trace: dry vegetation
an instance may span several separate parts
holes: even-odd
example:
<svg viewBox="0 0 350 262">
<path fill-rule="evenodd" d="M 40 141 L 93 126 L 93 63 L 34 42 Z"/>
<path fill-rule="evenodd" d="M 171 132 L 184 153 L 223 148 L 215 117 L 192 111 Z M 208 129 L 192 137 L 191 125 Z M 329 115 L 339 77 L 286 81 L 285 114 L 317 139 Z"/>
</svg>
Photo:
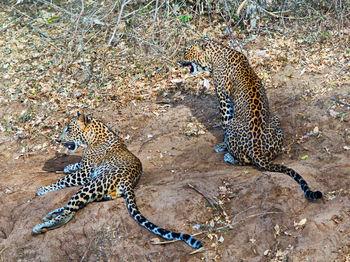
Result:
<svg viewBox="0 0 350 262">
<path fill-rule="evenodd" d="M 2 3 L 1 14 L 1 104 L 21 104 L 24 110 L 8 110 L 1 120 L 1 131 L 15 135 L 24 141 L 40 135 L 49 136 L 57 131 L 57 124 L 61 122 L 56 120 L 55 112 L 72 112 L 77 108 L 94 109 L 102 103 L 115 103 L 116 107 L 124 105 L 132 100 L 151 100 L 158 96 L 170 92 L 177 92 L 179 84 L 172 80 L 180 78 L 183 72 L 176 62 L 185 44 L 201 36 L 206 36 L 219 40 L 225 40 L 243 52 L 247 52 L 253 65 L 269 84 L 269 71 L 276 71 L 291 63 L 304 68 L 303 73 L 312 72 L 321 72 L 325 74 L 324 80 L 307 92 L 313 95 L 341 86 L 348 80 L 349 64 L 349 3 L 340 1 L 323 1 L 287 2 L 282 5 L 278 2 L 269 1 L 242 3 L 238 1 L 165 1 L 67 1 L 25 0 Z M 267 47 L 255 53 L 255 45 L 261 46 L 260 41 Z M 29 147 L 21 150 L 29 153 L 34 149 Z M 254 17 L 255 27 L 250 26 L 252 16 Z M 188 84 L 185 88 L 196 89 L 194 85 Z M 334 66 L 334 70 L 327 72 L 328 66 Z M 252 6 L 258 9 L 252 11 Z"/>
<path fill-rule="evenodd" d="M 84 0 L 19 0 L 0 2 L 0 111 L 2 115 L 0 122 L 0 145 L 8 151 L 0 154 L 5 159 L 18 159 L 51 153 L 57 149 L 57 145 L 51 141 L 59 132 L 67 117 L 80 108 L 92 113 L 101 107 L 118 112 L 118 118 L 108 121 L 117 122 L 131 118 L 122 110 L 131 105 L 142 105 L 145 115 L 162 116 L 166 109 L 163 104 L 183 102 L 189 96 L 215 95 L 213 88 L 209 88 L 210 79 L 204 76 L 192 77 L 177 62 L 185 45 L 196 39 L 205 36 L 224 42 L 247 55 L 251 63 L 270 91 L 288 85 L 296 79 L 306 77 L 305 81 L 295 81 L 305 103 L 315 103 L 320 100 L 330 116 L 342 124 L 343 139 L 341 146 L 345 156 L 349 156 L 350 136 L 349 124 L 350 94 L 350 1 L 324 0 L 280 1 L 276 0 L 256 1 L 221 0 L 207 1 L 109 0 L 102 1 Z M 221 257 L 218 246 L 224 241 L 215 231 L 229 231 L 242 220 L 236 221 L 241 213 L 231 216 L 225 211 L 233 191 L 231 183 L 223 181 L 217 188 L 219 200 L 214 201 L 213 207 L 207 207 L 211 214 L 202 227 L 216 253 L 207 260 Z M 274 250 L 267 249 L 263 257 L 272 261 L 286 261 L 293 250 L 293 246 L 283 249 L 277 243 Z M 205 126 L 191 117 L 181 133 L 189 136 L 199 136 L 207 131 Z M 310 137 L 319 133 L 319 127 L 312 125 L 311 131 L 288 140 L 286 154 L 290 153 L 292 144 L 302 143 Z M 350 243 L 345 243 L 337 252 L 337 261 L 350 261 Z M 276 225 L 274 229 L 275 240 L 288 231 Z M 6 261 L 5 251 L 8 247 L 0 245 L 0 259 Z M 303 228 L 305 221 L 294 222 L 295 232 Z M 284 80 L 275 82 L 273 78 L 279 72 L 284 72 Z M 0 179 L 0 194 L 12 186 L 3 184 Z M 260 213 L 249 213 L 246 209 L 247 214 L 245 219 L 257 217 Z M 327 199 L 337 196 L 347 190 L 328 194 Z M 84 260 L 88 253 L 84 253 L 79 259 Z M 255 240 L 253 236 L 249 241 L 254 245 Z M 95 238 L 102 242 L 101 235 Z M 132 126 L 132 130 L 140 129 Z"/>
</svg>

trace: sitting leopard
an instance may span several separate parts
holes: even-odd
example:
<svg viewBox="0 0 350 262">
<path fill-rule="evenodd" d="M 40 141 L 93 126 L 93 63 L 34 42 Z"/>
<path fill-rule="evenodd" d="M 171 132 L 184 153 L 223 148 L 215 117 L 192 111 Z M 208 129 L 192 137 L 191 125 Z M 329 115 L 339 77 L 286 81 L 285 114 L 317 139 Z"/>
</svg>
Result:
<svg viewBox="0 0 350 262">
<path fill-rule="evenodd" d="M 134 189 L 142 173 L 142 166 L 140 160 L 128 150 L 126 146 L 118 135 L 100 121 L 82 114 L 78 113 L 78 115 L 70 120 L 57 141 L 62 143 L 71 152 L 75 152 L 80 145 L 86 145 L 81 162 L 69 165 L 64 168 L 64 172 L 68 174 L 52 184 L 38 189 L 37 195 L 42 195 L 52 191 L 58 190 L 72 186 L 83 186 L 72 197 L 65 206 L 57 209 L 47 214 L 43 219 L 44 223 L 36 225 L 33 229 L 34 234 L 42 233 L 59 227 L 65 224 L 72 219 L 79 209 L 94 201 L 101 201 L 113 199 L 121 195 L 125 198 L 127 207 L 131 215 L 139 224 L 155 234 L 167 239 L 176 240 L 183 240 L 190 246 L 197 249 L 202 247 L 201 242 L 186 234 L 172 232 L 157 226 L 146 219 L 140 212 L 136 204 Z"/>
<path fill-rule="evenodd" d="M 225 134 L 224 142 L 216 146 L 215 151 L 218 152 L 226 150 L 229 152 L 224 155 L 224 161 L 237 165 L 243 165 L 252 164 L 262 170 L 285 173 L 293 178 L 299 184 L 307 198 L 313 200 L 321 198 L 323 194 L 319 191 L 311 191 L 306 182 L 297 172 L 292 169 L 279 164 L 272 163 L 272 160 L 281 152 L 283 135 L 278 116 L 270 114 L 268 101 L 263 84 L 249 64 L 248 60 L 243 54 L 215 41 L 205 39 L 197 41 L 187 48 L 186 47 L 182 65 L 186 67 L 190 67 L 190 73 L 195 74 L 201 69 L 208 71 L 212 74 L 214 84 L 217 96 L 219 98 L 222 123 Z"/>
</svg>

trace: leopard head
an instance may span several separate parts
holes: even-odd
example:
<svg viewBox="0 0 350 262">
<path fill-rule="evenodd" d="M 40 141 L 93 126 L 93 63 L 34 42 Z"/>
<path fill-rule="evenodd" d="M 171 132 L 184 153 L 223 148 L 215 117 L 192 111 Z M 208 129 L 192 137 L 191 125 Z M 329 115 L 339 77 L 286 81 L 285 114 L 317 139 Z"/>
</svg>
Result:
<svg viewBox="0 0 350 262">
<path fill-rule="evenodd" d="M 76 117 L 71 118 L 66 125 L 63 130 L 62 133 L 56 141 L 61 143 L 71 152 L 75 152 L 81 145 L 89 143 L 88 142 L 89 125 L 91 124 L 91 119 L 87 116 L 79 112 L 78 112 Z"/>
<path fill-rule="evenodd" d="M 200 69 L 204 71 L 210 72 L 211 70 L 211 65 L 208 60 L 207 62 L 205 50 L 206 45 L 206 41 L 200 40 L 198 40 L 191 45 L 186 48 L 184 52 L 184 55 L 182 65 L 184 67 L 189 67 L 190 71 L 191 74 L 196 75 Z"/>
</svg>

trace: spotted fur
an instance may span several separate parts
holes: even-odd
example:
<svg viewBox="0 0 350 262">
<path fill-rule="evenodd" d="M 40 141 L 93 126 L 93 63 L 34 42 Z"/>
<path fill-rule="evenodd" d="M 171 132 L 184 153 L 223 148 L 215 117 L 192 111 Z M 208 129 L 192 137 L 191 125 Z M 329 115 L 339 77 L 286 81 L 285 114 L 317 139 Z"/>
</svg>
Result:
<svg viewBox="0 0 350 262">
<path fill-rule="evenodd" d="M 82 186 L 72 197 L 65 206 L 57 209 L 47 214 L 44 218 L 43 223 L 36 225 L 33 229 L 34 234 L 42 233 L 59 227 L 65 224 L 73 218 L 77 211 L 93 201 L 100 201 L 113 199 L 121 195 L 125 198 L 127 207 L 131 215 L 135 221 L 153 233 L 169 240 L 183 240 L 190 246 L 194 248 L 198 248 L 202 247 L 201 242 L 186 234 L 178 233 L 169 231 L 158 226 L 147 220 L 140 212 L 136 204 L 134 189 L 142 173 L 142 166 L 140 160 L 128 150 L 126 146 L 118 135 L 100 121 L 78 113 L 77 117 L 72 118 L 64 129 L 58 141 L 62 143 L 67 147 L 69 151 L 73 152 L 81 145 L 86 145 L 81 162 L 69 165 L 63 171 L 68 174 L 52 184 L 38 189 L 37 195 L 42 195 L 49 192 L 72 186 Z"/>
<path fill-rule="evenodd" d="M 222 123 L 225 134 L 225 141 L 216 147 L 217 152 L 228 150 L 223 159 L 227 162 L 238 165 L 254 165 L 262 170 L 285 173 L 293 178 L 300 186 L 308 199 L 318 199 L 322 197 L 321 191 L 311 191 L 306 182 L 297 172 L 292 169 L 279 164 L 272 163 L 272 161 L 281 151 L 283 139 L 283 134 L 278 116 L 270 114 L 268 101 L 263 84 L 249 64 L 248 60 L 243 54 L 224 45 L 210 40 L 202 40 L 194 43 L 185 50 L 183 65 L 190 67 L 191 74 L 196 74 L 200 68 L 205 70 L 211 72 L 217 96 L 219 98 Z"/>
</svg>

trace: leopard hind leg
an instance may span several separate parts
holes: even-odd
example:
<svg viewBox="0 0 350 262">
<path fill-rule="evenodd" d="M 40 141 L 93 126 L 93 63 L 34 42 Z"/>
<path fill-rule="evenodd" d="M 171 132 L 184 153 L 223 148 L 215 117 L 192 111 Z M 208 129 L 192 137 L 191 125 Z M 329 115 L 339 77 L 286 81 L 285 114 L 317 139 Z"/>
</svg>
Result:
<svg viewBox="0 0 350 262">
<path fill-rule="evenodd" d="M 246 135 L 241 135 L 242 132 L 249 135 L 244 124 L 240 123 L 240 121 L 236 119 L 232 119 L 229 124 L 225 132 L 225 138 L 224 142 L 226 145 L 226 150 L 228 151 L 224 156 L 224 161 L 233 165 L 245 165 L 250 163 L 251 161 L 247 154 L 247 150 L 245 147 L 244 138 L 245 140 Z"/>
<path fill-rule="evenodd" d="M 33 229 L 33 234 L 38 234 L 43 233 L 49 230 L 55 229 L 62 226 L 70 221 L 74 217 L 77 212 L 91 202 L 104 199 L 108 193 L 108 185 L 101 179 L 94 179 L 77 191 L 71 198 L 68 202 L 66 206 L 57 209 L 47 214 L 44 218 L 44 223 L 36 225 Z"/>
<path fill-rule="evenodd" d="M 283 138 L 283 133 L 278 116 L 275 115 L 271 117 L 271 121 L 269 127 L 265 131 L 266 136 L 265 134 L 263 141 L 263 152 L 267 158 L 271 160 L 273 159 L 280 154 L 282 150 Z"/>
<path fill-rule="evenodd" d="M 89 174 L 88 170 L 80 169 L 76 171 L 75 172 L 66 174 L 66 175 L 58 180 L 54 183 L 50 185 L 40 187 L 37 191 L 36 195 L 38 196 L 43 195 L 50 192 L 60 190 L 67 187 L 76 186 L 80 186 L 86 184 L 89 180 Z"/>
<path fill-rule="evenodd" d="M 215 150 L 216 153 L 226 151 L 228 147 L 226 141 L 223 142 L 216 145 L 214 150 Z"/>
<path fill-rule="evenodd" d="M 54 218 L 60 215 L 64 212 L 64 207 L 62 207 L 57 209 L 56 209 L 48 213 L 43 219 L 44 222 L 46 222 L 53 219 Z"/>
<path fill-rule="evenodd" d="M 217 95 L 219 99 L 220 107 L 220 113 L 221 117 L 222 127 L 224 131 L 227 129 L 229 122 L 233 119 L 234 119 L 235 110 L 234 109 L 234 104 L 232 100 L 230 98 L 226 90 L 222 90 L 222 92 L 218 91 L 221 89 L 224 89 L 222 88 L 217 88 Z"/>
<path fill-rule="evenodd" d="M 237 163 L 234 158 L 230 153 L 226 153 L 224 156 L 224 161 L 233 165 L 237 165 Z"/>
<path fill-rule="evenodd" d="M 228 140 L 228 134 L 229 132 L 226 128 L 225 133 L 224 140 L 223 142 L 216 145 L 214 150 L 215 150 L 216 153 L 223 152 L 223 151 L 227 151 L 228 149 L 228 143 L 227 138 Z M 227 127 L 229 127 L 228 125 Z"/>
<path fill-rule="evenodd" d="M 44 223 L 36 225 L 33 229 L 33 234 L 37 234 L 44 233 L 49 230 L 51 230 L 59 227 L 65 224 L 71 220 L 74 217 L 75 213 L 71 211 L 64 207 L 65 208 L 60 209 L 60 212 L 57 212 L 57 216 L 49 220 L 46 220 Z M 44 220 L 46 218 L 45 216 Z M 52 213 L 55 211 L 51 212 Z"/>
<path fill-rule="evenodd" d="M 113 200 L 115 199 L 123 196 L 123 192 L 118 189 L 120 188 L 118 188 L 110 192 L 109 193 L 109 194 L 105 196 L 101 199 L 97 199 L 96 201 L 100 202 L 104 201 L 108 201 Z"/>
<path fill-rule="evenodd" d="M 228 127 L 230 122 L 234 117 L 234 104 L 231 100 L 226 92 L 220 93 L 222 92 L 217 92 L 219 100 L 220 105 L 220 109 L 221 121 L 222 127 L 225 133 Z M 222 152 L 227 150 L 227 146 L 226 135 L 225 136 L 224 141 L 215 146 L 214 150 L 218 153 L 218 152 Z"/>
</svg>

